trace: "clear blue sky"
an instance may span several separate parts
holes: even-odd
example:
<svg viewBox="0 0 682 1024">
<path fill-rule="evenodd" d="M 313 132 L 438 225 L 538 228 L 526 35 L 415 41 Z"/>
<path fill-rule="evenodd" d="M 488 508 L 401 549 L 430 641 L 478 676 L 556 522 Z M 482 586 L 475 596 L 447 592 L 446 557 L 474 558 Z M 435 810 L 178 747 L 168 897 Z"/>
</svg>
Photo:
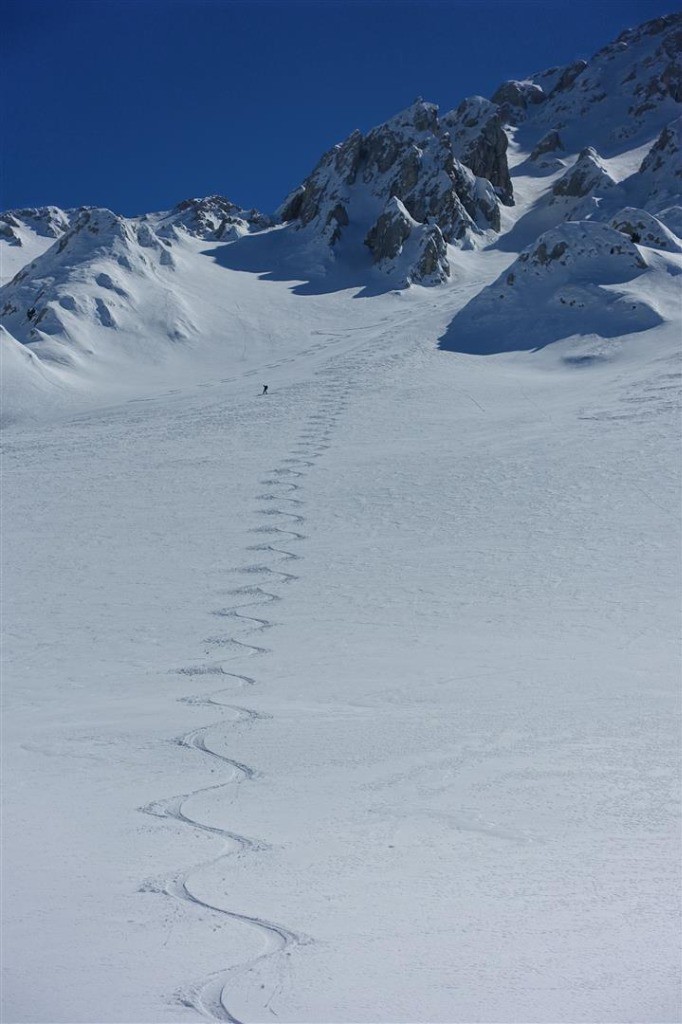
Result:
<svg viewBox="0 0 682 1024">
<path fill-rule="evenodd" d="M 626 28 L 681 7 L 675 0 L 405 0 L 289 2 L 233 2 L 206 0 L 4 0 L 2 53 L 2 169 L 0 207 L 104 205 L 126 215 L 167 208 L 186 197 L 221 192 L 240 204 L 270 211 L 306 176 L 324 150 L 357 128 L 369 129 L 421 95 L 448 110 L 470 94 L 489 95 L 501 81 L 591 54 Z"/>
</svg>

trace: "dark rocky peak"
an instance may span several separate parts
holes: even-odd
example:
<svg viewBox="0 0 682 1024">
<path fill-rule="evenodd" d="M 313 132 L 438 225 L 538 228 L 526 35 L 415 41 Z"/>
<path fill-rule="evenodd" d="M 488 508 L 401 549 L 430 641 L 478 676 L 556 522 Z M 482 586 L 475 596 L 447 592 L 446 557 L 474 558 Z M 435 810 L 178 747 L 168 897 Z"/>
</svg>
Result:
<svg viewBox="0 0 682 1024">
<path fill-rule="evenodd" d="M 531 80 L 520 81 L 510 80 L 499 86 L 492 97 L 492 103 L 499 107 L 499 115 L 502 122 L 516 125 L 525 119 L 529 111 L 545 101 L 547 97 L 542 87 Z"/>
<path fill-rule="evenodd" d="M 438 107 L 419 98 L 412 105 L 365 134 L 355 130 L 348 138 L 325 153 L 309 177 L 287 197 L 279 212 L 281 220 L 314 231 L 334 247 L 349 230 L 367 240 L 372 252 L 391 249 L 393 240 L 408 231 L 413 235 L 416 225 L 437 226 L 444 243 L 471 245 L 473 238 L 488 229 L 499 230 L 500 218 L 499 200 L 491 183 L 477 176 L 459 160 L 454 150 L 451 135 L 438 117 Z M 438 249 L 439 241 L 432 230 L 430 250 Z M 387 257 L 382 255 L 376 261 L 382 263 Z M 401 206 L 389 204 L 395 198 Z"/>
<path fill-rule="evenodd" d="M 682 117 L 664 127 L 654 144 L 640 165 L 639 173 L 646 174 L 654 174 L 669 167 L 678 177 L 680 173 L 680 137 L 682 133 Z"/>
<path fill-rule="evenodd" d="M 503 127 L 498 106 L 486 99 L 477 96 L 466 99 L 455 109 L 442 117 L 442 124 L 450 133 L 454 155 L 476 175 L 491 182 L 502 203 L 509 206 L 514 205 L 513 190 L 507 159 L 508 139 Z"/>
<path fill-rule="evenodd" d="M 381 128 L 389 128 L 395 130 L 406 129 L 410 132 L 434 132 L 438 130 L 438 115 L 439 109 L 436 104 L 424 101 L 421 97 L 417 97 L 411 105 L 389 119 Z"/>
</svg>

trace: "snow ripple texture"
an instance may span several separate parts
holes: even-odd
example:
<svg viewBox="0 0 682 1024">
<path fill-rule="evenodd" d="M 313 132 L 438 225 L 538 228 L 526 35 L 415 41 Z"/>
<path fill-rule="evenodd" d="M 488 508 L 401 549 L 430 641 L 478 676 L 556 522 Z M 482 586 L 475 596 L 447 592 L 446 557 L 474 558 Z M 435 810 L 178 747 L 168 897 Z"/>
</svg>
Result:
<svg viewBox="0 0 682 1024">
<path fill-rule="evenodd" d="M 257 518 L 249 532 L 269 539 L 247 546 L 246 551 L 259 553 L 263 560 L 234 568 L 234 574 L 259 579 L 258 583 L 241 585 L 230 591 L 235 603 L 212 611 L 216 617 L 236 623 L 237 635 L 207 637 L 204 642 L 224 654 L 227 649 L 237 658 L 243 656 L 264 657 L 273 653 L 272 648 L 253 642 L 276 624 L 263 611 L 283 599 L 285 587 L 298 581 L 299 575 L 282 567 L 303 560 L 299 552 L 289 550 L 289 545 L 306 541 L 304 478 L 329 448 L 334 426 L 348 399 L 350 384 L 329 380 L 316 412 L 309 416 L 291 453 L 265 474 L 260 483 L 266 490 L 255 497 L 264 504 L 254 511 Z M 234 793 L 234 787 L 259 781 L 258 770 L 211 748 L 211 733 L 224 719 L 192 730 L 174 739 L 175 743 L 221 763 L 228 774 L 223 782 L 151 803 L 139 809 L 147 815 L 172 820 L 193 830 L 219 836 L 226 842 L 219 856 L 178 872 L 169 878 L 144 882 L 141 887 L 145 891 L 153 891 L 258 929 L 265 941 L 263 952 L 242 964 L 222 970 L 177 992 L 179 1003 L 192 1007 L 208 1019 L 243 1024 L 229 1009 L 231 980 L 238 974 L 256 970 L 269 961 L 279 960 L 277 974 L 286 968 L 284 959 L 296 948 L 314 940 L 280 923 L 238 912 L 206 901 L 193 892 L 193 876 L 230 856 L 257 856 L 270 847 L 266 839 L 245 835 L 206 823 L 191 814 L 186 807 L 192 799 L 208 791 Z M 267 715 L 231 702 L 233 686 L 258 686 L 258 677 L 225 670 L 221 662 L 206 662 L 175 670 L 189 676 L 219 676 L 231 679 L 230 687 L 180 698 L 184 703 L 227 709 L 235 723 L 256 723 Z"/>
</svg>

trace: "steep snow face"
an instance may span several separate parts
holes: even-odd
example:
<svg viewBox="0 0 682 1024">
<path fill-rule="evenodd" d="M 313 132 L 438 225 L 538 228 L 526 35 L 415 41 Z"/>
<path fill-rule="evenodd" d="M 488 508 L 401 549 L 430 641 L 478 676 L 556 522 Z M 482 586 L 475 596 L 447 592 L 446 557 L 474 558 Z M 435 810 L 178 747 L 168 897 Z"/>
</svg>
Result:
<svg viewBox="0 0 682 1024">
<path fill-rule="evenodd" d="M 270 218 L 254 209 L 246 210 L 239 207 L 224 196 L 216 195 L 210 197 L 186 199 L 168 212 L 159 214 L 148 214 L 142 219 L 151 222 L 158 237 L 173 238 L 178 230 L 183 231 L 192 236 L 206 240 L 226 241 L 236 239 L 255 230 L 259 230 L 272 226 L 273 222 Z"/>
<path fill-rule="evenodd" d="M 0 215 L 0 285 L 6 283 L 23 267 L 45 251 L 68 230 L 71 223 L 82 211 L 65 211 L 53 206 L 42 208 L 11 210 Z"/>
<path fill-rule="evenodd" d="M 603 338 L 644 331 L 661 323 L 663 319 L 655 303 L 629 285 L 647 270 L 647 262 L 637 245 L 627 236 L 604 224 L 585 221 L 565 224 L 544 234 L 530 247 L 495 281 L 477 295 L 454 319 L 441 343 L 442 347 L 480 354 L 538 347 L 573 336 L 596 334 Z M 669 308 L 674 308 L 676 286 L 672 278 L 666 290 L 670 301 Z M 674 262 L 670 273 L 678 274 L 681 267 Z"/>
<path fill-rule="evenodd" d="M 455 157 L 450 136 L 439 120 L 437 106 L 417 100 L 413 105 L 365 135 L 358 131 L 324 155 L 312 174 L 288 198 L 279 212 L 282 220 L 321 236 L 334 248 L 343 236 L 368 245 L 378 230 L 378 219 L 384 216 L 387 202 L 395 197 L 402 203 L 411 220 L 403 222 L 406 227 L 428 224 L 437 226 L 446 242 L 466 248 L 472 246 L 474 239 L 483 239 L 485 231 L 497 231 L 500 225 L 499 200 L 490 182 L 476 176 Z"/>
</svg>

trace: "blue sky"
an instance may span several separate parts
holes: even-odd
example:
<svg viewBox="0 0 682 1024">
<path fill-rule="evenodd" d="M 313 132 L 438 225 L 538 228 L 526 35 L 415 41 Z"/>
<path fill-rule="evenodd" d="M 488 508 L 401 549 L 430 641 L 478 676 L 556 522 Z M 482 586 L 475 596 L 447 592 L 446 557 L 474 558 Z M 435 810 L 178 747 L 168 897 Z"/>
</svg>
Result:
<svg viewBox="0 0 682 1024">
<path fill-rule="evenodd" d="M 242 205 L 270 211 L 305 177 L 324 150 L 357 128 L 364 130 L 385 119 L 420 95 L 449 110 L 468 94 L 489 95 L 501 81 L 591 54 L 626 28 L 681 7 L 673 0 L 472 0 L 404 2 L 377 0 L 230 3 L 220 0 L 5 0 L 2 43 L 3 149 L 0 207 L 101 205 L 129 215 L 169 207 L 184 198 L 220 192 Z"/>
</svg>

